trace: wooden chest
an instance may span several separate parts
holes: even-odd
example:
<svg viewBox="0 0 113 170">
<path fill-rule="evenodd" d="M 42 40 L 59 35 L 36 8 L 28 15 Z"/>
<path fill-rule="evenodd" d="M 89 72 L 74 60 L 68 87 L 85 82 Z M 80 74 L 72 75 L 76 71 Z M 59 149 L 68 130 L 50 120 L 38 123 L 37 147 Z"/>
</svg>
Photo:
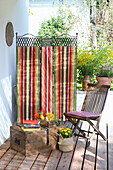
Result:
<svg viewBox="0 0 113 170">
<path fill-rule="evenodd" d="M 40 122 L 40 126 L 46 128 L 56 127 L 56 123 L 58 122 L 54 121 L 50 121 L 50 122 L 45 120 L 41 120 Z"/>
<path fill-rule="evenodd" d="M 36 154 L 39 152 L 44 152 L 50 150 L 55 150 L 57 145 L 58 138 L 57 133 L 59 129 L 59 128 L 64 127 L 68 127 L 65 125 L 60 125 L 60 126 L 52 128 L 46 128 L 48 129 L 43 128 L 40 130 L 33 131 L 29 132 L 30 131 L 24 131 L 21 127 L 17 126 L 11 126 L 10 129 L 10 145 L 11 149 L 13 149 L 27 156 L 29 155 Z"/>
</svg>

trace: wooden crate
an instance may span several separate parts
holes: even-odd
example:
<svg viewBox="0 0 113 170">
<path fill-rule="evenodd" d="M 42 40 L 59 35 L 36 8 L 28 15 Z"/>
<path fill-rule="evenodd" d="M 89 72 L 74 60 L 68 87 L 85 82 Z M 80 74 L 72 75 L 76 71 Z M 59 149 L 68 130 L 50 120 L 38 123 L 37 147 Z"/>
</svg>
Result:
<svg viewBox="0 0 113 170">
<path fill-rule="evenodd" d="M 65 125 L 59 125 L 61 126 L 50 128 L 46 128 L 48 129 L 42 128 L 41 130 L 37 131 L 26 132 L 19 126 L 11 126 L 10 129 L 10 145 L 11 149 L 13 149 L 27 156 L 30 155 L 35 154 L 39 152 L 43 152 L 51 150 L 55 150 L 57 146 L 58 136 L 56 135 L 59 129 L 59 128 L 64 127 L 68 127 Z"/>
<path fill-rule="evenodd" d="M 46 128 L 56 127 L 57 122 L 54 120 L 55 121 L 51 121 L 41 120 L 40 122 L 40 126 Z"/>
<path fill-rule="evenodd" d="M 48 142 L 50 147 L 51 145 L 52 150 L 55 150 L 57 147 L 58 137 L 57 133 L 60 128 L 67 128 L 68 126 L 64 124 L 59 125 L 61 126 L 57 126 L 48 128 Z M 44 129 L 43 126 L 42 129 Z"/>
<path fill-rule="evenodd" d="M 11 126 L 10 129 L 10 147 L 15 150 L 25 155 L 31 155 L 37 153 L 38 153 L 38 151 L 42 149 L 47 147 L 47 130 L 45 129 L 37 131 L 27 132 L 24 131 L 21 127 L 17 126 Z"/>
</svg>

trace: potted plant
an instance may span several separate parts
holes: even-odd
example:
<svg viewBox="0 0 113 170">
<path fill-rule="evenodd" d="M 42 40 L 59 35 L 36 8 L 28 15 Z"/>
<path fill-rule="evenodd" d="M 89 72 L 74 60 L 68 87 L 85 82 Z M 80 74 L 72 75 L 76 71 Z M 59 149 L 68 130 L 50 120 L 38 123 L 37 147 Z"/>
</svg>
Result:
<svg viewBox="0 0 113 170">
<path fill-rule="evenodd" d="M 87 89 L 87 84 L 91 82 L 91 77 L 93 77 L 95 71 L 96 65 L 96 59 L 95 50 L 87 47 L 83 48 L 85 49 L 79 48 L 78 52 L 77 63 L 77 67 L 80 79 L 82 77 L 83 77 L 82 86 L 84 91 L 88 90 Z"/>
<path fill-rule="evenodd" d="M 112 48 L 105 46 L 107 47 L 101 47 L 98 51 L 97 58 L 98 62 L 98 66 L 97 66 L 95 74 L 96 74 L 96 77 L 98 84 L 102 84 L 111 85 L 111 82 L 113 78 L 113 53 Z"/>
<path fill-rule="evenodd" d="M 73 143 L 74 145 L 73 139 L 73 135 L 70 128 L 65 128 L 67 129 L 63 128 L 60 128 L 58 132 L 59 138 L 59 143 L 58 141 L 59 149 L 60 150 L 64 152 L 68 152 L 73 150 Z"/>
<path fill-rule="evenodd" d="M 111 82 L 113 78 L 113 67 L 111 63 L 105 63 L 105 65 L 104 63 L 102 67 L 101 65 L 98 69 L 97 74 L 96 80 L 97 79 L 98 84 L 102 84 L 111 85 Z"/>
</svg>

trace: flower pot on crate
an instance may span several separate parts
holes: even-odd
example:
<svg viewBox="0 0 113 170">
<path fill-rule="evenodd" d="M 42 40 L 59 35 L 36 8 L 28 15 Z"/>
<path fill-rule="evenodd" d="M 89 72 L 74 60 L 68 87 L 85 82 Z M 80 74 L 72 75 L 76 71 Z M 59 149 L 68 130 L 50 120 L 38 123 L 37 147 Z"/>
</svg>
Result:
<svg viewBox="0 0 113 170">
<path fill-rule="evenodd" d="M 91 79 L 89 75 L 85 75 L 83 79 L 82 85 L 83 91 L 87 91 L 88 86 L 86 85 L 89 83 L 91 83 Z"/>
<path fill-rule="evenodd" d="M 96 77 L 98 84 L 109 85 L 111 85 L 111 83 L 113 79 L 113 77 Z"/>
<path fill-rule="evenodd" d="M 63 138 L 59 137 L 59 143 L 58 141 L 59 149 L 59 150 L 64 152 L 68 152 L 73 150 L 74 142 L 73 141 L 73 137 L 67 138 Z"/>
</svg>

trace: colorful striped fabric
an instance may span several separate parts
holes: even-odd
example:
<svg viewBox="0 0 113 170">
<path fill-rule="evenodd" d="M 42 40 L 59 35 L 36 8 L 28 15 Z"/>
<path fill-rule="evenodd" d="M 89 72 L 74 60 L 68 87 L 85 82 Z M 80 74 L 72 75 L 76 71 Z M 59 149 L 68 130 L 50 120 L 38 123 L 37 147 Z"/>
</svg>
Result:
<svg viewBox="0 0 113 170">
<path fill-rule="evenodd" d="M 44 117 L 46 113 L 50 113 L 51 112 L 52 114 L 52 100 L 53 92 L 52 88 L 53 82 L 52 84 L 53 80 L 53 47 L 49 47 L 51 46 L 47 47 L 42 47 L 41 58 L 41 111 L 42 109 L 44 113 Z"/>
<path fill-rule="evenodd" d="M 53 70 L 54 76 L 54 112 L 55 118 L 61 118 L 63 121 L 65 118 L 63 115 L 63 113 L 76 110 L 76 52 L 75 47 L 54 47 L 54 72 Z"/>
<path fill-rule="evenodd" d="M 17 69 L 16 67 L 17 83 L 17 121 L 18 123 L 22 123 L 25 120 L 32 120 L 34 119 L 34 115 L 39 109 L 40 111 L 40 47 L 17 47 L 16 51 L 17 57 L 16 63 Z"/>
<path fill-rule="evenodd" d="M 16 65 L 17 67 L 16 71 L 17 73 L 17 123 L 21 123 L 25 120 L 33 120 L 34 118 L 34 114 L 41 110 L 45 113 L 44 114 L 51 112 L 55 114 L 55 118 L 60 118 L 64 120 L 63 113 L 76 110 L 76 52 L 75 47 L 54 47 L 50 46 L 48 47 L 17 47 L 17 61 Z"/>
</svg>

